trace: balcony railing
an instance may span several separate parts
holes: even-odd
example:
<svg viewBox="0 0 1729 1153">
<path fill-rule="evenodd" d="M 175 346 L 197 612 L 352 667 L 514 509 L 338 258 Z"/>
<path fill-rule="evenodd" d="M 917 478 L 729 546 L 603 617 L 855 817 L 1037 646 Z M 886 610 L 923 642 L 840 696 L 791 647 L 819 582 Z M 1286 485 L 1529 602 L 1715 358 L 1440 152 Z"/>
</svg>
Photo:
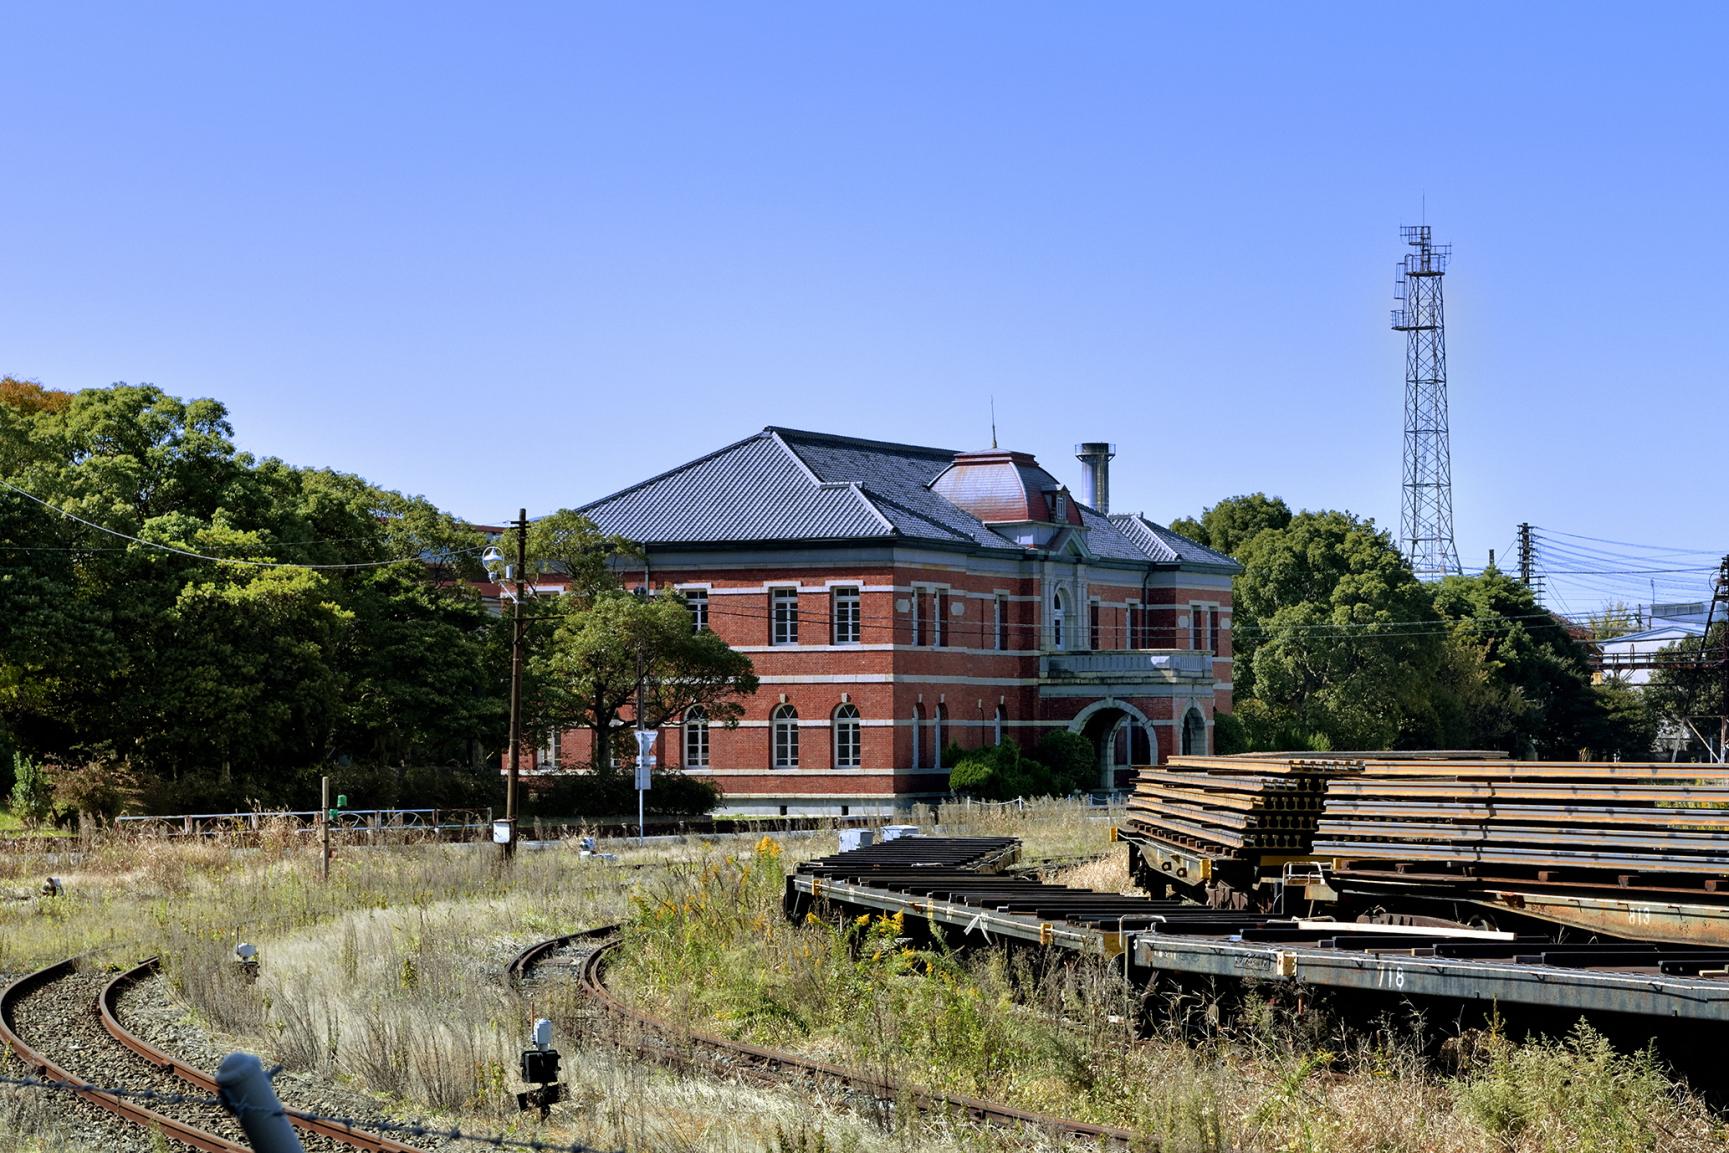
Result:
<svg viewBox="0 0 1729 1153">
<path fill-rule="evenodd" d="M 1088 680 L 1211 680 L 1214 674 L 1212 654 L 1204 651 L 1169 649 L 1141 649 L 1137 650 L 1107 650 L 1049 654 L 1041 658 L 1041 677 L 1047 679 Z"/>
</svg>

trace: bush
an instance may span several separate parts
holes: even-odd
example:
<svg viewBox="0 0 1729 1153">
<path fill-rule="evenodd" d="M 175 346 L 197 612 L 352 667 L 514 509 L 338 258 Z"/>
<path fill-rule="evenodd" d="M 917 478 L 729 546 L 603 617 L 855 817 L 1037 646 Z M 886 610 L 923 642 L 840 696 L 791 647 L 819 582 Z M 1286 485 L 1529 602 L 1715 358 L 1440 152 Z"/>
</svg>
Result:
<svg viewBox="0 0 1729 1153">
<path fill-rule="evenodd" d="M 54 791 L 47 769 L 37 762 L 18 753 L 14 753 L 12 759 L 13 782 L 9 794 L 9 807 L 12 814 L 30 828 L 38 827 L 51 816 L 53 811 Z"/>
<path fill-rule="evenodd" d="M 987 800 L 1004 800 L 1047 793 L 1051 790 L 1050 773 L 1041 763 L 1023 755 L 1018 745 L 1011 742 L 1004 743 L 966 753 L 956 764 L 950 775 L 950 789 L 956 793 Z"/>
<path fill-rule="evenodd" d="M 1045 733 L 1038 742 L 1034 755 L 1049 771 L 1051 787 L 1062 794 L 1078 791 L 1088 791 L 1098 787 L 1099 774 L 1097 754 L 1092 742 L 1082 735 L 1064 730 L 1052 730 Z"/>
<path fill-rule="evenodd" d="M 551 817 L 590 817 L 597 818 L 634 816 L 637 803 L 633 771 L 580 771 L 533 779 L 527 786 L 530 791 L 524 799 L 523 810 L 528 816 Z M 659 815 L 698 816 L 709 814 L 720 802 L 720 792 L 706 780 L 675 771 L 655 771 L 645 802 L 646 813 Z"/>
<path fill-rule="evenodd" d="M 1237 717 L 1229 713 L 1215 713 L 1214 722 L 1214 752 L 1219 755 L 1228 755 L 1244 753 L 1250 751 L 1250 744 L 1246 728 Z"/>
</svg>

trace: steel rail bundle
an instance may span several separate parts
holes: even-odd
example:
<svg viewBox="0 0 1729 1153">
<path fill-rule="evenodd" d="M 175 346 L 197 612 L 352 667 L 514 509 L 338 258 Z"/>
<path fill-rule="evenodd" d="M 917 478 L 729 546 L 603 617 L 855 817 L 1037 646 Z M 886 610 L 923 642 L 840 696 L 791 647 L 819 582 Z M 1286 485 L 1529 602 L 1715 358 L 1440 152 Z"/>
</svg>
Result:
<svg viewBox="0 0 1729 1153">
<path fill-rule="evenodd" d="M 922 1089 L 886 1077 L 858 1071 L 786 1051 L 739 1042 L 657 1018 L 620 1001 L 605 987 L 605 970 L 613 952 L 621 945 L 616 924 L 537 942 L 520 952 L 506 967 L 506 978 L 515 985 L 530 978 L 536 968 L 563 947 L 579 944 L 595 945 L 584 959 L 580 978 L 585 994 L 607 1014 L 633 1022 L 658 1040 L 637 1039 L 628 1046 L 652 1061 L 690 1065 L 697 1063 L 672 1043 L 681 1041 L 732 1060 L 728 1072 L 749 1074 L 765 1084 L 805 1078 L 825 1080 L 870 1095 L 873 1099 L 913 1107 L 922 1112 L 955 1115 L 999 1126 L 1030 1129 L 1065 1137 L 1086 1139 L 1132 1151 L 1150 1145 L 1129 1130 L 1036 1113 L 977 1098 Z M 1003 841 L 1018 852 L 1018 841 L 980 838 L 945 854 L 991 867 L 1005 862 Z M 918 856 L 903 850 L 882 851 L 901 842 L 886 842 L 852 853 L 876 858 L 863 868 L 881 867 L 890 856 Z M 936 839 L 918 838 L 926 850 Z"/>
<path fill-rule="evenodd" d="M 118 1000 L 125 990 L 159 971 L 159 958 L 150 958 L 131 969 L 120 973 L 105 985 L 97 1001 L 102 1024 L 106 1032 L 122 1045 L 164 1071 L 214 1096 L 218 1094 L 217 1080 L 213 1075 L 180 1061 L 126 1029 L 119 1020 Z M 415 1147 L 338 1122 L 296 1115 L 295 1111 L 284 1109 L 289 1122 L 297 1129 L 329 1138 L 343 1145 L 373 1153 L 421 1153 Z"/>
<path fill-rule="evenodd" d="M 961 941 L 1017 941 L 1127 959 L 1150 980 L 1158 973 L 1278 982 L 1393 994 L 1702 1021 L 1729 1022 L 1729 948 L 1722 945 L 1609 942 L 1562 944 L 1544 937 L 1452 927 L 1406 928 L 1231 912 L 1180 901 L 1095 893 L 1013 877 L 991 877 L 953 868 L 913 867 L 892 871 L 847 863 L 844 855 L 800 868 L 787 882 L 786 911 L 795 918 L 824 903 L 854 912 L 895 913 L 955 933 Z"/>
</svg>

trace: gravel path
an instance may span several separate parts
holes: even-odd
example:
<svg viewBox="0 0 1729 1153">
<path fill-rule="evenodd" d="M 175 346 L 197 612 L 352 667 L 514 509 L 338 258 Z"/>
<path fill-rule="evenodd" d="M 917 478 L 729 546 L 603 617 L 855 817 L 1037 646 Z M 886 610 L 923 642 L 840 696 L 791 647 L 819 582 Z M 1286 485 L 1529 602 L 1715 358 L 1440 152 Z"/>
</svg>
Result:
<svg viewBox="0 0 1729 1153">
<path fill-rule="evenodd" d="M 116 1042 L 103 1028 L 95 1002 L 111 971 L 74 973 L 26 997 L 17 1007 L 17 1031 L 39 1052 L 75 1076 L 100 1084 L 204 1097 L 199 1089 L 161 1070 Z M 216 1047 L 205 1033 L 185 1021 L 185 1010 L 169 999 L 164 981 L 156 977 L 131 988 L 120 1000 L 120 1019 L 129 1029 L 177 1058 L 208 1070 L 215 1067 L 227 1051 Z M 146 1131 L 70 1094 L 53 1093 L 51 1099 L 32 1108 L 36 1118 L 64 1118 L 72 1124 L 49 1126 L 48 1133 L 101 1148 L 107 1153 L 149 1153 L 155 1147 Z M 376 1115 L 376 1106 L 310 1078 L 284 1074 L 277 1079 L 278 1093 L 289 1106 L 307 1112 L 365 1117 Z M 245 1145 L 244 1131 L 221 1106 L 190 1103 L 146 1102 L 152 1110 Z M 332 1139 L 302 1131 L 298 1134 L 307 1153 L 333 1153 L 351 1148 Z M 21 1127 L 33 1118 L 22 1114 L 15 1120 Z"/>
<path fill-rule="evenodd" d="M 214 1069 L 235 1046 L 222 1043 L 194 1020 L 185 1005 L 174 996 L 166 979 L 159 974 L 131 985 L 119 997 L 118 1016 L 124 1026 L 135 1035 L 187 1064 L 208 1071 Z M 273 1082 L 281 1100 L 292 1109 L 332 1117 L 353 1117 L 361 1126 L 382 1114 L 377 1102 L 365 1094 L 340 1085 L 321 1075 L 284 1069 Z M 447 1140 L 435 1138 L 412 1139 L 399 1134 L 389 1134 L 399 1141 L 427 1150 L 441 1149 Z M 310 1153 L 312 1142 L 322 1139 L 301 1132 Z"/>
</svg>

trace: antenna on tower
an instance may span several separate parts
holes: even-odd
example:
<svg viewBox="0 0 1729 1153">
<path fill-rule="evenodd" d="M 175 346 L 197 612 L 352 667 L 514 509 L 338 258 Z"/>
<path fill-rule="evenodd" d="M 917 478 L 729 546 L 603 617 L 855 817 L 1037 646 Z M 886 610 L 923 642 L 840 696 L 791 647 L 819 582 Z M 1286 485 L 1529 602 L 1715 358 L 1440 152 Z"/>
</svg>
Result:
<svg viewBox="0 0 1729 1153">
<path fill-rule="evenodd" d="M 1402 517 L 1400 543 L 1414 573 L 1421 579 L 1436 579 L 1461 572 L 1453 534 L 1450 451 L 1442 282 L 1450 256 L 1450 245 L 1434 245 L 1429 225 L 1401 226 L 1400 235 L 1411 249 L 1399 267 L 1392 318 L 1393 329 L 1407 333 Z"/>
</svg>

